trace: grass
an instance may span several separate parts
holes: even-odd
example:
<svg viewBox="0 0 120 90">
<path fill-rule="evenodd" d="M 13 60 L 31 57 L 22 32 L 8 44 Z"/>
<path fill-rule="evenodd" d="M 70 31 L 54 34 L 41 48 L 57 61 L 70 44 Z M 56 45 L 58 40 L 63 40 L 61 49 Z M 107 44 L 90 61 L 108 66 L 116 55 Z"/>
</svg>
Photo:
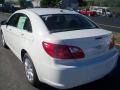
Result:
<svg viewBox="0 0 120 90">
<path fill-rule="evenodd" d="M 120 44 L 120 32 L 113 32 L 114 38 L 115 38 L 115 42 L 116 44 Z"/>
</svg>

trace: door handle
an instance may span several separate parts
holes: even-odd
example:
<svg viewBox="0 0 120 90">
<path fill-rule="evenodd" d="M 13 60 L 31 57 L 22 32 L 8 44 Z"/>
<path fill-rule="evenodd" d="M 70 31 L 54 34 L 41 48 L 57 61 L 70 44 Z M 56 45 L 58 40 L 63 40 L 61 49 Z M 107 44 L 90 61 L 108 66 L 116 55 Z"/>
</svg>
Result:
<svg viewBox="0 0 120 90">
<path fill-rule="evenodd" d="M 23 32 L 21 35 L 22 36 L 24 36 Z"/>
</svg>

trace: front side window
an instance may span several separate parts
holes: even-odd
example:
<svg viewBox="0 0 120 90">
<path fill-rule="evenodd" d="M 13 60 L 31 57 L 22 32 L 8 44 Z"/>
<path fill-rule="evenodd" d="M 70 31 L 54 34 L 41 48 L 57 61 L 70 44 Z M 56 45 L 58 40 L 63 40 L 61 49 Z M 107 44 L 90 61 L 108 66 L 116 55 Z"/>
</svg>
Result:
<svg viewBox="0 0 120 90">
<path fill-rule="evenodd" d="M 9 19 L 7 24 L 10 26 L 17 27 L 17 23 L 19 18 L 19 14 L 15 14 Z"/>
<path fill-rule="evenodd" d="M 58 32 L 69 31 L 78 30 L 89 29 L 98 28 L 98 26 L 88 19 L 81 15 L 77 14 L 52 14 L 50 15 L 42 15 L 40 16 L 48 28 L 51 33 L 54 32 Z"/>
</svg>

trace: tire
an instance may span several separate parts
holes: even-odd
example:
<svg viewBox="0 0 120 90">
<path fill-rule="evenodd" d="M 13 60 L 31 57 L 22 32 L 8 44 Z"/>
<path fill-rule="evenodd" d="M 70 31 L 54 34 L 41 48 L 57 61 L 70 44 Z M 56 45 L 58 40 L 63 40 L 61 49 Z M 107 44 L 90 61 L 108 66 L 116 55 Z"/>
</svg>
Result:
<svg viewBox="0 0 120 90">
<path fill-rule="evenodd" d="M 2 47 L 9 49 L 8 48 L 8 47 L 5 41 L 3 33 L 1 31 L 1 35 L 2 43 Z"/>
<path fill-rule="evenodd" d="M 26 53 L 23 58 L 24 64 L 25 74 L 27 79 L 29 83 L 35 86 L 36 86 L 40 83 L 39 82 L 36 71 L 33 64 L 31 59 L 29 55 Z"/>
</svg>

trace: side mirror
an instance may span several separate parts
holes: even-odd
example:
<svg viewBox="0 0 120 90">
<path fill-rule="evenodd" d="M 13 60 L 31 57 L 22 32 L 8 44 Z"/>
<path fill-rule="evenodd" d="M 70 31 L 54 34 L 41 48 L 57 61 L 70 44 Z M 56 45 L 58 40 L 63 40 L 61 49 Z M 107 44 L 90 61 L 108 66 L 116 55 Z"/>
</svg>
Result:
<svg viewBox="0 0 120 90">
<path fill-rule="evenodd" d="M 2 20 L 0 24 L 3 25 L 7 25 L 7 21 L 5 19 L 3 22 Z"/>
</svg>

